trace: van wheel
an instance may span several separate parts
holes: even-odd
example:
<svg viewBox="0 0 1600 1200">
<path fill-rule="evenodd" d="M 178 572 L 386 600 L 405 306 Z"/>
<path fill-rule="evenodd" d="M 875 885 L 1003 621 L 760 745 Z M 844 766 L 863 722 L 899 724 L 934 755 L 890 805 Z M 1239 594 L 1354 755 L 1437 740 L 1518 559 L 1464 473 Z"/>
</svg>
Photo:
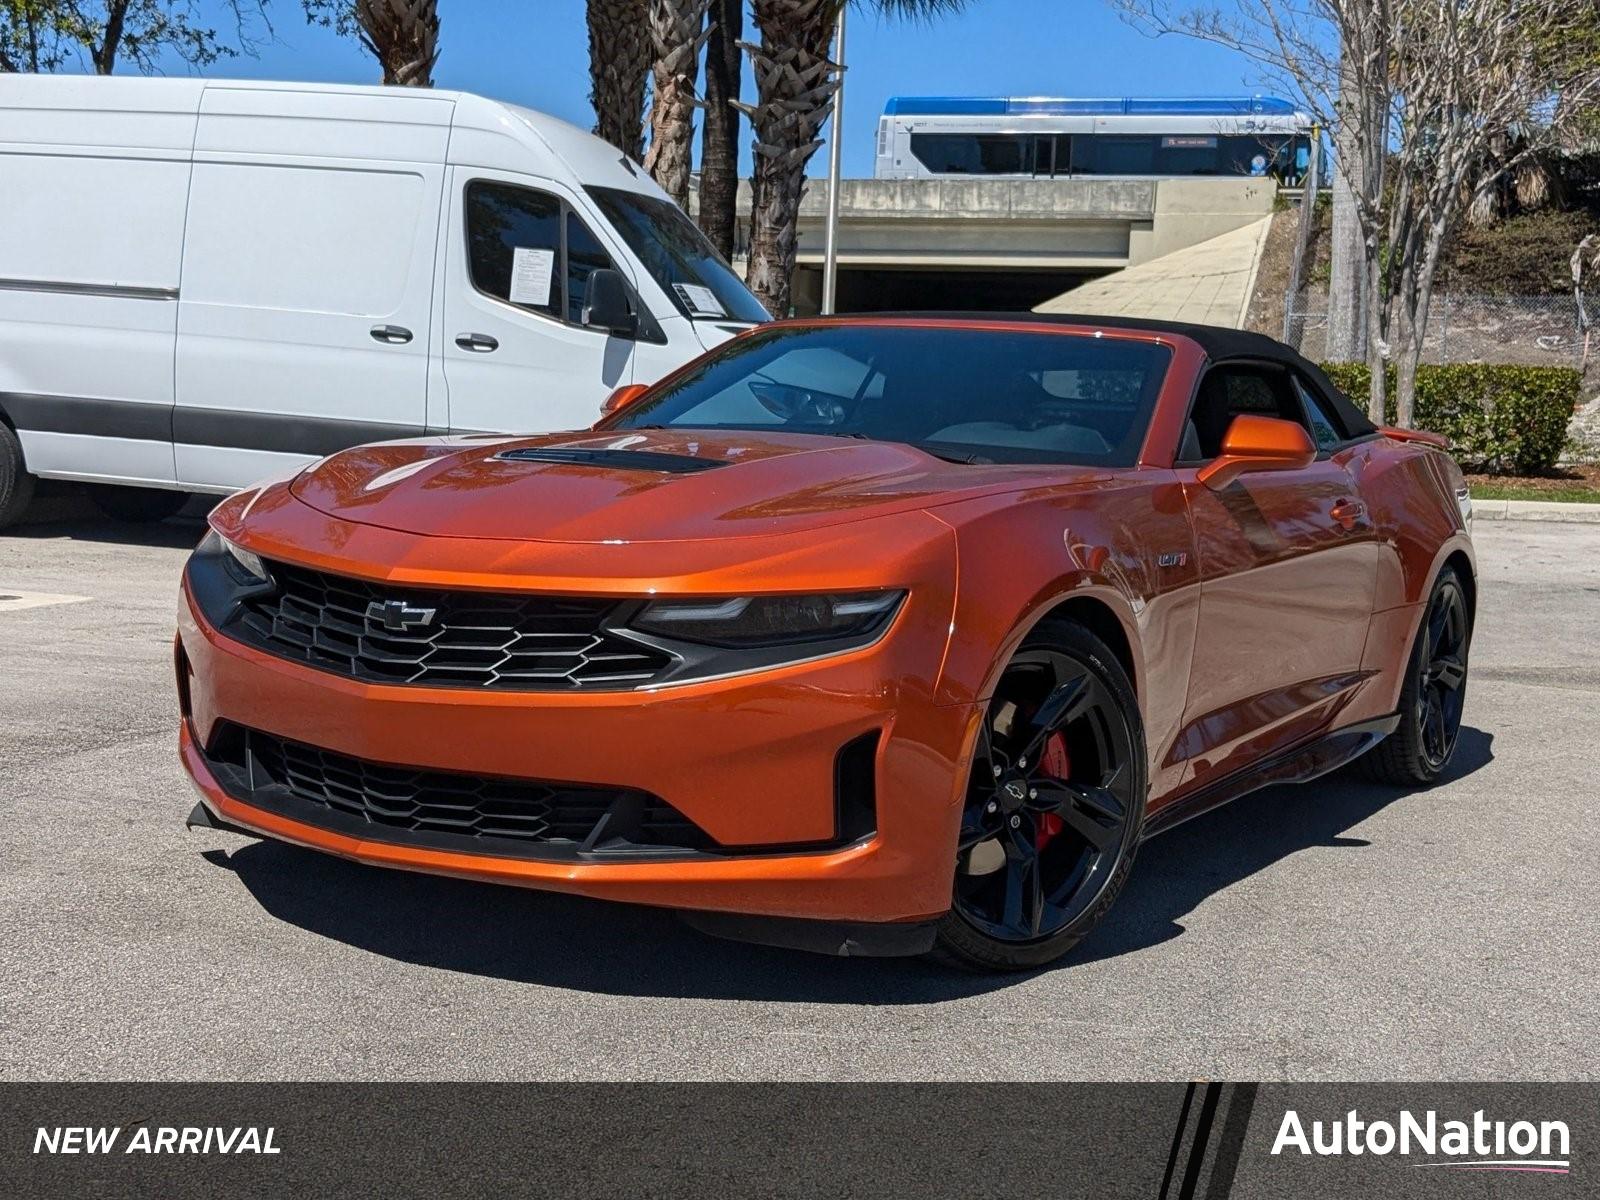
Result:
<svg viewBox="0 0 1600 1200">
<path fill-rule="evenodd" d="M 0 530 L 20 520 L 33 498 L 35 479 L 27 472 L 20 442 L 10 426 L 0 423 Z"/>
<path fill-rule="evenodd" d="M 150 523 L 160 521 L 177 514 L 186 504 L 189 498 L 187 493 L 163 489 L 102 485 L 88 485 L 87 490 L 90 499 L 101 512 L 115 520 L 130 523 Z"/>
</svg>

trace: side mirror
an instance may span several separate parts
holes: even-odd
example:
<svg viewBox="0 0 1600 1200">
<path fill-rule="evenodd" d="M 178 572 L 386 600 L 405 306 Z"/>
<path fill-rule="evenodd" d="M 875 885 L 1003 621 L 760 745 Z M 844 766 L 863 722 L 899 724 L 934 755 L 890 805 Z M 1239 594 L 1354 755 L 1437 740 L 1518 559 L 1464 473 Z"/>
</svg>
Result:
<svg viewBox="0 0 1600 1200">
<path fill-rule="evenodd" d="M 639 322 L 629 297 L 628 288 L 622 276 L 616 270 L 601 268 L 591 272 L 587 279 L 582 314 L 582 324 L 587 327 L 602 329 L 614 335 L 631 338 L 637 333 Z"/>
<path fill-rule="evenodd" d="M 608 417 L 637 400 L 649 390 L 649 386 L 644 384 L 630 384 L 616 388 L 601 405 L 601 418 Z"/>
<path fill-rule="evenodd" d="M 1214 490 L 1221 490 L 1242 474 L 1266 471 L 1302 469 L 1316 460 L 1317 450 L 1306 430 L 1296 422 L 1245 413 L 1234 418 L 1225 434 L 1220 455 L 1197 471 L 1197 481 Z"/>
</svg>

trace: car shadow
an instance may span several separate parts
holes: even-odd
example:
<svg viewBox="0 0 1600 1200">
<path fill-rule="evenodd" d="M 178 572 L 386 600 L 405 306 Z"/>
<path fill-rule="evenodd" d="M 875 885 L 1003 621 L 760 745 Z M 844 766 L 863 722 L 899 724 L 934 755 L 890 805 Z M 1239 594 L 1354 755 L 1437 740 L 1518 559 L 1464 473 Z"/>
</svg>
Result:
<svg viewBox="0 0 1600 1200">
<path fill-rule="evenodd" d="M 309 932 L 402 962 L 522 983 L 615 995 L 874 1005 L 926 1004 L 975 996 L 1006 987 L 1029 975 L 976 976 L 915 959 L 839 959 L 718 940 L 691 931 L 669 911 L 369 867 L 276 842 L 265 841 L 202 854 L 209 863 L 230 871 L 269 915 Z M 1297 851 L 1316 846 L 1364 846 L 1370 843 L 1340 834 L 1409 793 L 1372 785 L 1340 773 L 1306 787 L 1280 786 L 1253 794 L 1152 841 L 1143 851 L 1128 888 L 1088 942 L 1063 965 L 1104 960 L 1148 948 L 1182 935 L 1181 918 L 1207 897 Z M 1474 771 L 1492 759 L 1490 734 L 1464 728 L 1450 778 Z"/>
<path fill-rule="evenodd" d="M 1261 790 L 1201 816 L 1144 845 L 1123 894 L 1094 933 L 1065 964 L 1093 962 L 1143 950 L 1180 936 L 1184 931 L 1181 919 L 1214 893 L 1300 851 L 1316 847 L 1363 848 L 1371 842 L 1343 834 L 1390 805 L 1415 794 L 1412 790 L 1367 782 L 1350 767 L 1306 784 L 1279 785 Z M 1457 749 L 1441 784 L 1469 775 L 1492 761 L 1492 734 L 1465 725 L 1460 731 Z"/>
<path fill-rule="evenodd" d="M 191 549 L 204 534 L 206 516 L 225 496 L 190 493 L 183 508 L 174 516 L 163 520 L 143 523 L 115 520 L 104 513 L 90 500 L 85 486 L 54 479 L 37 481 L 34 499 L 20 521 L 0 532 L 0 541 L 66 538 L 77 541 L 115 545 L 163 547 Z"/>
<path fill-rule="evenodd" d="M 112 546 L 136 546 L 191 550 L 205 534 L 204 508 L 195 516 L 186 508 L 179 516 L 151 523 L 125 523 L 95 514 L 66 513 L 13 526 L 0 533 L 0 540 L 20 542 L 32 539 L 70 539 L 74 541 Z"/>
</svg>

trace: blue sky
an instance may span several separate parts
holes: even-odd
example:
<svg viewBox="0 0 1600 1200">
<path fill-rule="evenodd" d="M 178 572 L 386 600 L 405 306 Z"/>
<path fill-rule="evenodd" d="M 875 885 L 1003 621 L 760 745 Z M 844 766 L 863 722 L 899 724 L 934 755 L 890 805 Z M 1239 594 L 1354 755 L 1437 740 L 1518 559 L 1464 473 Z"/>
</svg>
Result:
<svg viewBox="0 0 1600 1200">
<path fill-rule="evenodd" d="M 844 167 L 846 176 L 871 176 L 876 119 L 890 95 L 1028 94 L 1089 96 L 1242 94 L 1263 90 L 1258 69 L 1238 55 L 1181 37 L 1154 39 L 1126 25 L 1104 0 L 971 0 L 966 14 L 925 24 L 886 20 L 858 4 L 847 27 L 848 71 L 844 127 Z M 442 50 L 435 83 L 517 102 L 590 127 L 584 0 L 439 0 Z M 294 0 L 274 0 L 269 5 L 277 40 L 262 46 L 258 57 L 224 61 L 208 73 L 226 76 L 376 83 L 375 65 L 354 40 L 340 40 L 331 31 L 306 26 Z M 813 175 L 826 171 L 826 150 L 819 151 L 810 164 Z M 200 10 L 215 13 L 216 0 L 202 0 Z M 183 73 L 185 65 L 174 62 L 168 73 Z"/>
</svg>

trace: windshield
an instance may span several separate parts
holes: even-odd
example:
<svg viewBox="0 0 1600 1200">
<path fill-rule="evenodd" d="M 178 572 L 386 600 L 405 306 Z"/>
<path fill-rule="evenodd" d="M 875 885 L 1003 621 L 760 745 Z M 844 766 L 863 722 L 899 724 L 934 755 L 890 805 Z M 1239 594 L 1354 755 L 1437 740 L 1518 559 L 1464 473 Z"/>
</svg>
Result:
<svg viewBox="0 0 1600 1200">
<path fill-rule="evenodd" d="M 696 225 L 675 205 L 668 200 L 619 189 L 594 187 L 585 189 L 682 314 L 694 320 L 714 320 L 759 323 L 771 319 L 765 308 L 738 278 Z"/>
<path fill-rule="evenodd" d="M 845 324 L 813 327 L 777 327 L 741 337 L 653 395 L 628 408 L 606 428 L 676 427 L 781 431 L 909 443 L 953 461 L 979 463 L 1059 463 L 1129 467 L 1136 461 L 1172 354 L 1160 343 L 1054 332 L 1011 332 L 968 328 Z"/>
</svg>

